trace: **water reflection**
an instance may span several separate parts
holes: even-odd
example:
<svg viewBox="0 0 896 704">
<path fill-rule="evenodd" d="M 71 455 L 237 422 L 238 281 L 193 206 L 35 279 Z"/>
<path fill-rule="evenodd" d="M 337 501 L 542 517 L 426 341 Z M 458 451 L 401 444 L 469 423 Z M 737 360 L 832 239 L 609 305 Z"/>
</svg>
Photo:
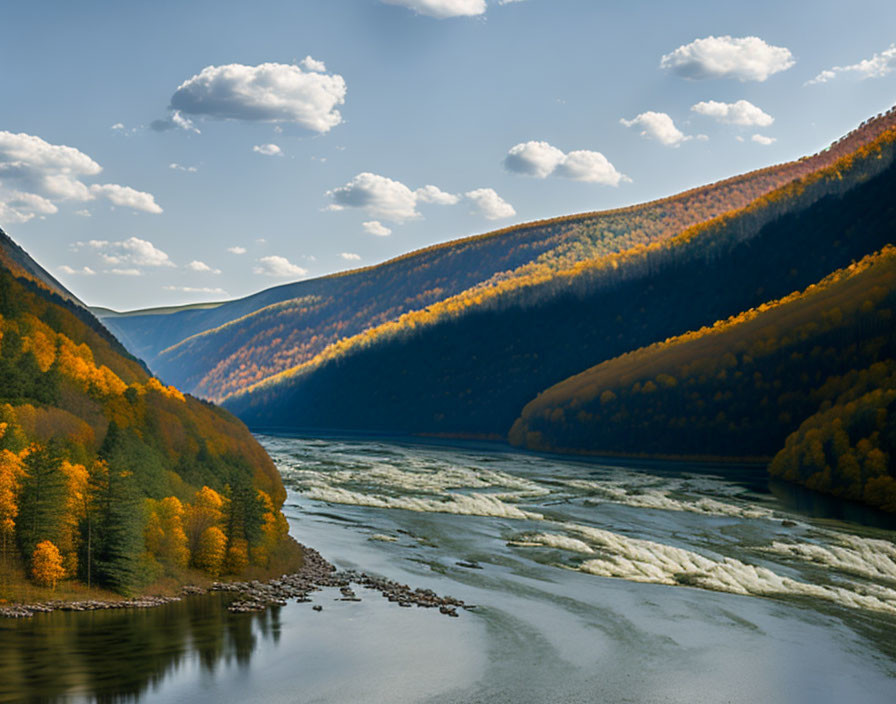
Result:
<svg viewBox="0 0 896 704">
<path fill-rule="evenodd" d="M 892 531 L 896 530 L 896 516 L 862 504 L 813 491 L 794 484 L 775 479 L 768 479 L 768 488 L 772 495 L 776 498 L 782 509 L 813 518 L 832 520 Z"/>
<path fill-rule="evenodd" d="M 247 668 L 259 639 L 279 642 L 281 630 L 279 607 L 260 614 L 232 614 L 225 608 L 231 596 L 216 594 L 196 597 L 154 609 L 41 614 L 25 621 L 0 621 L 0 702 L 69 700 L 78 696 L 105 703 L 136 701 L 148 690 L 156 687 L 171 673 L 193 661 L 205 672 L 211 674 L 221 665 Z"/>
</svg>

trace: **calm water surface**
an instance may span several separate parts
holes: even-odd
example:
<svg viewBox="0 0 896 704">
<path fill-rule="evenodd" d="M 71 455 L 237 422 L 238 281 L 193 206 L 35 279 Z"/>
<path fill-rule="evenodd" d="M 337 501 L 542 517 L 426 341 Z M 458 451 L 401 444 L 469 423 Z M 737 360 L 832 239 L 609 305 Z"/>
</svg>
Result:
<svg viewBox="0 0 896 704">
<path fill-rule="evenodd" d="M 896 702 L 896 530 L 890 521 L 838 502 L 820 501 L 781 485 L 768 486 L 761 474 L 747 468 L 699 474 L 686 465 L 614 466 L 475 449 L 451 449 L 380 442 L 261 437 L 291 489 L 285 509 L 295 538 L 315 547 L 340 568 L 355 568 L 463 599 L 479 607 L 452 620 L 432 610 L 400 608 L 361 588 L 358 603 L 337 601 L 337 589 L 313 594 L 322 613 L 296 602 L 260 615 L 230 615 L 223 596 L 211 595 L 148 611 L 39 615 L 28 621 L 0 621 L 0 701 L 281 702 Z"/>
</svg>

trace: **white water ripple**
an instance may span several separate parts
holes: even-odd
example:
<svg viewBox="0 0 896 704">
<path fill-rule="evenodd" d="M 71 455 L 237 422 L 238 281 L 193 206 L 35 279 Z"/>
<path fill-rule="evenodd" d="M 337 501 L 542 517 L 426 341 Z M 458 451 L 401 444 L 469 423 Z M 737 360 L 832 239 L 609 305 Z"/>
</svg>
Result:
<svg viewBox="0 0 896 704">
<path fill-rule="evenodd" d="M 846 607 L 896 614 L 896 590 L 877 585 L 850 584 L 851 588 L 810 584 L 780 575 L 768 568 L 749 564 L 730 557 L 714 559 L 686 549 L 652 541 L 624 536 L 610 531 L 572 523 L 565 523 L 560 526 L 566 531 L 580 535 L 584 540 L 558 534 L 542 533 L 528 535 L 510 544 L 552 547 L 582 553 L 599 555 L 579 563 L 577 570 L 598 576 L 624 579 L 630 581 L 699 588 L 742 595 L 761 596 L 797 596 L 824 600 Z"/>
<path fill-rule="evenodd" d="M 380 494 L 371 494 L 361 493 L 338 487 L 315 486 L 303 490 L 303 495 L 310 499 L 332 503 L 347 504 L 386 509 L 401 509 L 419 512 L 428 512 L 508 518 L 513 519 L 542 520 L 544 516 L 539 513 L 524 511 L 488 493 L 466 494 L 447 494 L 440 498 L 433 498 L 406 496 L 397 497 Z"/>
</svg>

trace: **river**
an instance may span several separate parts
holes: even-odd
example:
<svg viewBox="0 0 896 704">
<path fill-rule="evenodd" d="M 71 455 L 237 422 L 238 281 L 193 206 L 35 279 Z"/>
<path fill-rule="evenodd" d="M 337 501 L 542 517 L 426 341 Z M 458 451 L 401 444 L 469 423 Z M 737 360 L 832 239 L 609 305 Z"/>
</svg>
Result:
<svg viewBox="0 0 896 704">
<path fill-rule="evenodd" d="M 697 467 L 682 463 L 588 462 L 475 447 L 444 447 L 396 442 L 260 436 L 290 488 L 285 511 L 296 539 L 315 547 L 339 568 L 353 568 L 453 596 L 477 607 L 453 619 L 428 609 L 401 608 L 372 591 L 359 589 L 360 602 L 339 601 L 336 588 L 314 593 L 313 604 L 292 603 L 259 615 L 229 614 L 222 595 L 203 596 L 147 611 L 40 614 L 27 621 L 0 622 L 0 701 L 279 702 L 490 702 L 813 702 L 896 702 L 896 525 L 887 517 L 766 481 L 761 469 L 748 467 Z"/>
</svg>

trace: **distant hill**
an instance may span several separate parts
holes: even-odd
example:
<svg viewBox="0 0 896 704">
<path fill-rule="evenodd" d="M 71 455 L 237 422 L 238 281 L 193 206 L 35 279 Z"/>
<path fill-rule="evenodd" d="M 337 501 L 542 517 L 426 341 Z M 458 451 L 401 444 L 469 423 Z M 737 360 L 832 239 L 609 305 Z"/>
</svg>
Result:
<svg viewBox="0 0 896 704">
<path fill-rule="evenodd" d="M 541 391 L 596 364 L 629 351 L 705 326 L 805 287 L 894 241 L 896 183 L 894 110 L 870 124 L 874 140 L 855 139 L 861 145 L 832 162 L 753 200 L 746 206 L 684 229 L 670 238 L 582 261 L 561 269 L 534 269 L 530 274 L 479 287 L 332 345 L 311 361 L 229 396 L 224 404 L 254 427 L 315 428 L 505 437 L 524 406 Z"/>
<path fill-rule="evenodd" d="M 576 266 L 636 247 L 666 241 L 688 228 L 744 207 L 760 197 L 826 167 L 877 138 L 896 121 L 893 111 L 873 119 L 817 155 L 742 175 L 658 201 L 611 211 L 581 214 L 517 226 L 424 249 L 383 264 L 323 278 L 279 286 L 239 300 L 222 304 L 118 313 L 98 311 L 105 324 L 160 376 L 170 383 L 207 398 L 219 400 L 340 349 L 348 339 L 372 329 L 397 324 L 401 316 L 411 313 L 425 314 L 428 308 L 454 306 L 460 296 L 466 302 L 481 295 L 492 297 L 510 288 L 529 287 L 533 282 L 555 280 L 561 287 Z"/>
<path fill-rule="evenodd" d="M 542 392 L 524 408 L 508 436 L 512 444 L 543 451 L 591 454 L 668 455 L 709 458 L 773 458 L 771 473 L 818 489 L 896 511 L 896 362 L 896 249 L 891 246 L 835 273 L 801 291 L 707 327 L 627 353 L 597 365 Z"/>
<path fill-rule="evenodd" d="M 256 570 L 297 559 L 280 509 L 286 494 L 275 466 L 243 424 L 229 413 L 160 383 L 68 292 L 0 230 L 0 584 L 0 599 L 20 599 L 28 579 L 48 588 L 65 579 L 128 593 L 161 581 L 195 581 L 200 573 L 212 576 Z"/>
</svg>

